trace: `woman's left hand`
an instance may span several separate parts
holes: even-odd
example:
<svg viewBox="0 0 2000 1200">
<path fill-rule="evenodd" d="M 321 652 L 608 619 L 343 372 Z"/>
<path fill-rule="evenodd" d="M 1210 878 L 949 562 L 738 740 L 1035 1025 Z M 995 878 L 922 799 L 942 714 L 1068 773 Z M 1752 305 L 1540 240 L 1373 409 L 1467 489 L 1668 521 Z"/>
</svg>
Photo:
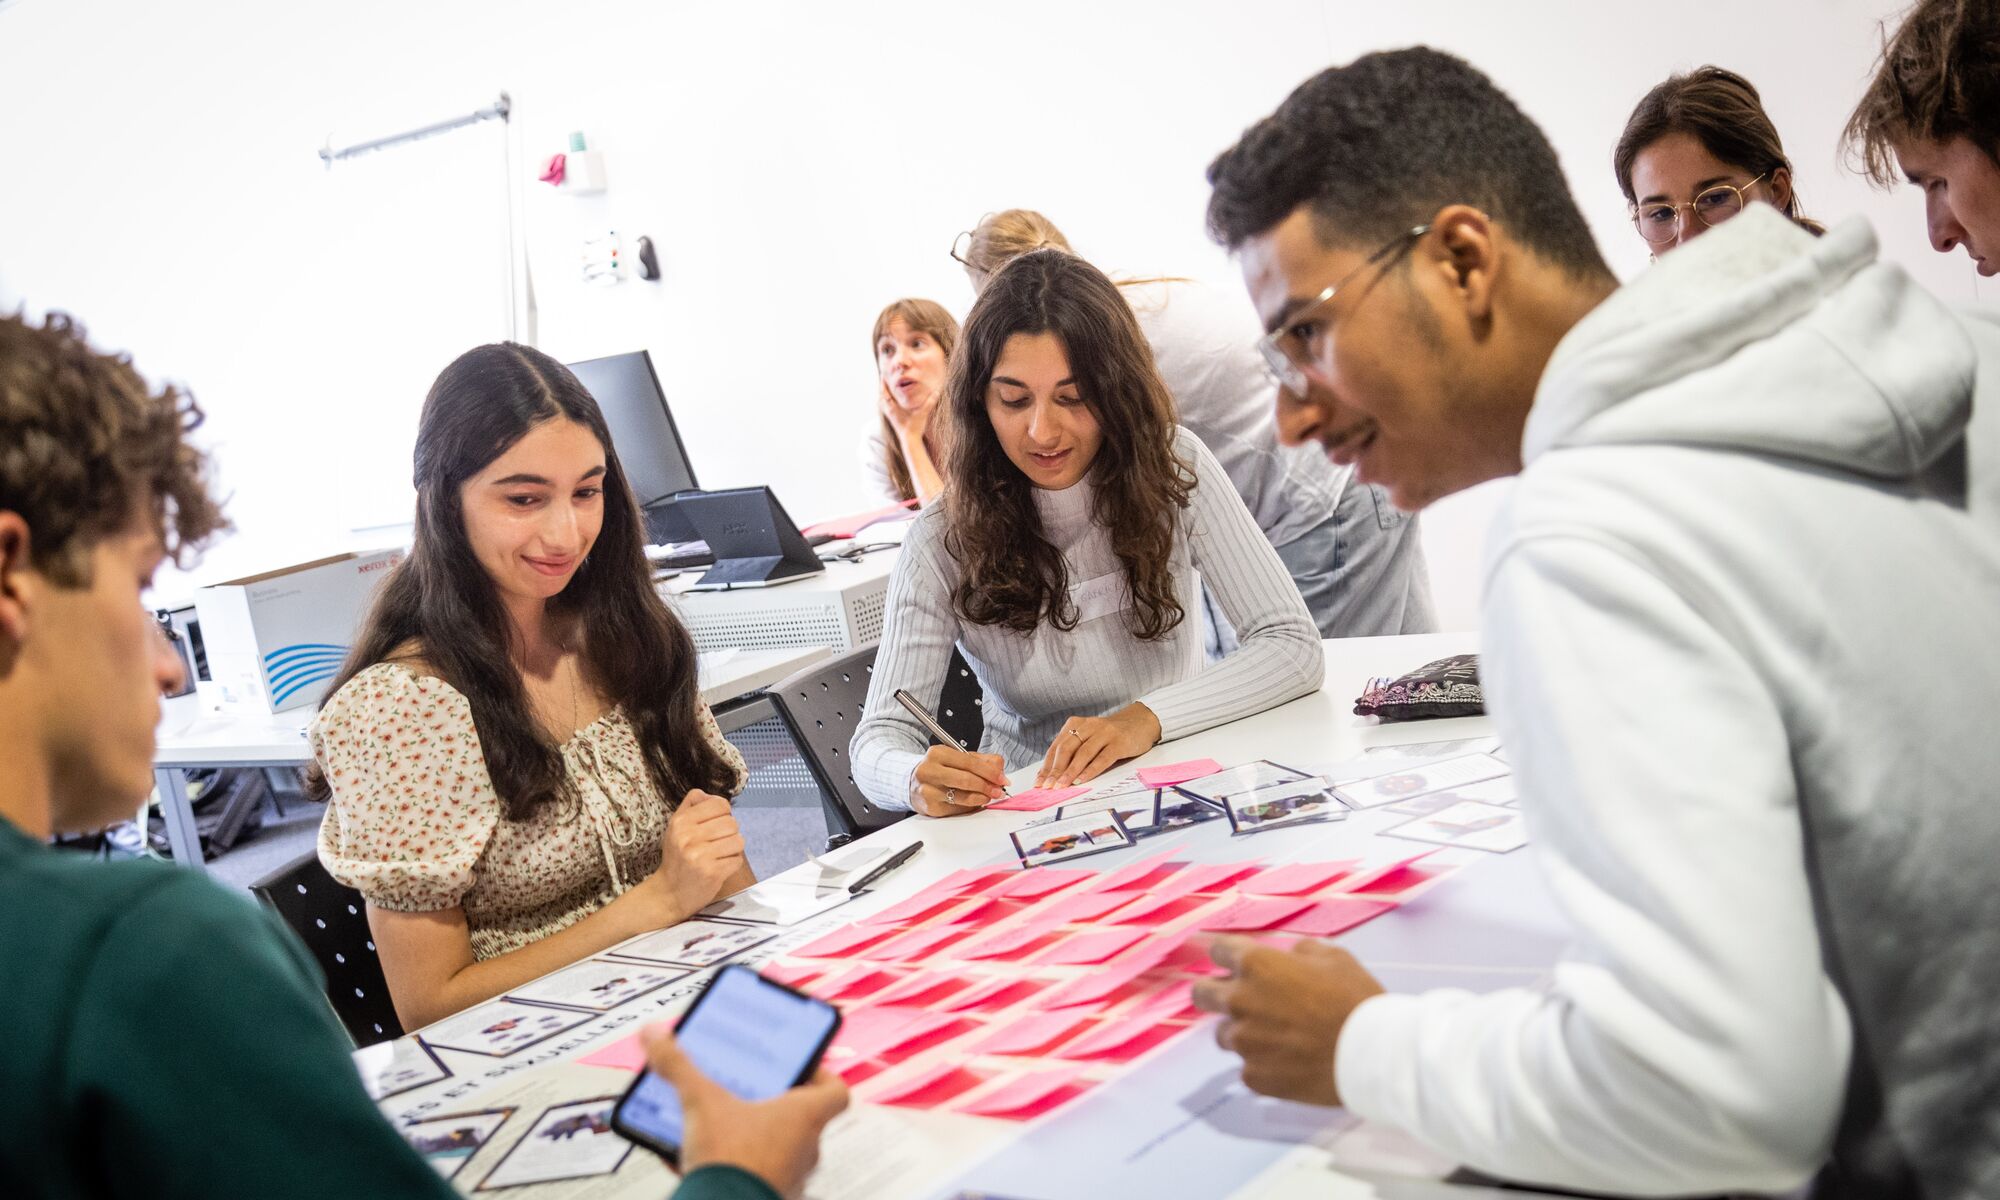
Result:
<svg viewBox="0 0 2000 1200">
<path fill-rule="evenodd" d="M 1156 716 L 1144 704 L 1135 702 L 1107 718 L 1071 717 L 1064 725 L 1050 749 L 1035 783 L 1039 787 L 1065 787 L 1093 779 L 1120 761 L 1141 755 L 1158 743 L 1162 729 Z"/>
</svg>

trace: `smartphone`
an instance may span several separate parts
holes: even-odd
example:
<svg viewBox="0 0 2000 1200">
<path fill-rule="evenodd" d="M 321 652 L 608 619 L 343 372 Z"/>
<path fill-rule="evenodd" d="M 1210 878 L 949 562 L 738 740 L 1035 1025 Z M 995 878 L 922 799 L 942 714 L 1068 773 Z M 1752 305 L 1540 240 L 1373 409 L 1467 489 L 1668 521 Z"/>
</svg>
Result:
<svg viewBox="0 0 2000 1200">
<path fill-rule="evenodd" d="M 842 1022 L 838 1008 L 767 978 L 746 966 L 731 964 L 718 971 L 675 1026 L 676 1038 L 685 1055 L 702 1071 L 740 1097 L 750 1100 L 770 1099 L 809 1079 Z M 623 1136 L 658 1153 L 677 1169 L 684 1135 L 682 1108 L 675 1087 L 651 1071 L 644 1071 L 613 1110 L 612 1126 Z"/>
</svg>

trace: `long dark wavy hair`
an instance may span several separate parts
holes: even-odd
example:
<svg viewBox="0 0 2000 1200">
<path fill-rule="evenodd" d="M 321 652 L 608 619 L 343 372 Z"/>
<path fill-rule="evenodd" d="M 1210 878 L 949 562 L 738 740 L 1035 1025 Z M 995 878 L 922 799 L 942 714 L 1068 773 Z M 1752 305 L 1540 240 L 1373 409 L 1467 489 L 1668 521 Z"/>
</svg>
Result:
<svg viewBox="0 0 2000 1200">
<path fill-rule="evenodd" d="M 1062 553 L 1043 536 L 1033 485 L 1005 455 L 988 415 L 987 395 L 995 365 L 1008 339 L 1017 334 L 1053 333 L 1064 346 L 1080 398 L 1099 423 L 1103 441 L 1090 469 L 1095 521 L 1107 530 L 1134 601 L 1126 616 L 1129 630 L 1142 641 L 1163 638 L 1187 616 L 1175 593 L 1170 561 L 1175 531 L 1196 482 L 1192 467 L 1174 452 L 1176 417 L 1173 401 L 1130 308 L 1109 277 L 1066 250 L 1047 248 L 1014 257 L 989 278 L 967 318 L 957 353 L 951 359 L 945 401 L 954 433 L 948 444 L 945 547 L 961 568 L 953 606 L 967 622 L 1030 633 L 1045 621 L 1061 630 L 1074 629 L 1079 622 Z"/>
<path fill-rule="evenodd" d="M 477 559 L 465 531 L 460 487 L 535 427 L 555 419 L 570 419 L 591 431 L 605 451 L 603 519 L 598 537 L 567 586 L 549 602 L 550 615 L 579 631 L 587 679 L 632 722 L 651 777 L 671 811 L 691 788 L 725 794 L 734 782 L 733 772 L 700 732 L 696 653 L 691 637 L 654 590 L 643 550 L 642 518 L 597 403 L 569 369 L 540 351 L 513 342 L 479 346 L 450 363 L 435 381 L 422 409 L 414 457 L 414 485 L 418 492 L 413 550 L 389 575 L 329 695 L 372 664 L 414 658 L 467 697 L 489 773 L 509 819 L 527 820 L 551 800 L 570 801 L 574 795 L 559 749 L 534 718 L 511 649 L 513 631 L 496 587 Z M 308 774 L 308 791 L 323 802 L 331 792 L 316 763 Z"/>
</svg>

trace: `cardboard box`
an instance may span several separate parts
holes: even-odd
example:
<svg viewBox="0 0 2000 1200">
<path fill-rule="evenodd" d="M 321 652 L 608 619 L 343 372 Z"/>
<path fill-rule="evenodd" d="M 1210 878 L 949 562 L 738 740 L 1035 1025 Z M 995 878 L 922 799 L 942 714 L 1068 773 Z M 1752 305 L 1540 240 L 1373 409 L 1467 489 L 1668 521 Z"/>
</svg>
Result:
<svg viewBox="0 0 2000 1200">
<path fill-rule="evenodd" d="M 394 550 L 345 554 L 197 589 L 195 603 L 210 676 L 221 708 L 231 711 L 268 715 L 318 703 L 346 656 L 378 586 L 404 553 Z"/>
</svg>

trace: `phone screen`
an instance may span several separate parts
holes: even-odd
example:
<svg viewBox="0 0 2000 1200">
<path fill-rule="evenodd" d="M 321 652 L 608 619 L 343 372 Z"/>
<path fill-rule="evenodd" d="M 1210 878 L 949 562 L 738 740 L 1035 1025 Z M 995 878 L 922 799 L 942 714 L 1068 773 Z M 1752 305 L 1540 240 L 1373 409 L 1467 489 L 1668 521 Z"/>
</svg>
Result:
<svg viewBox="0 0 2000 1200">
<path fill-rule="evenodd" d="M 834 1006 L 768 980 L 750 968 L 733 965 L 720 970 L 675 1030 L 681 1050 L 707 1075 L 743 1099 L 760 1100 L 776 1097 L 800 1081 L 816 1063 L 840 1022 Z M 623 1130 L 674 1160 L 683 1140 L 683 1114 L 676 1089 L 649 1070 L 642 1074 L 618 1106 L 615 1123 Z"/>
</svg>

